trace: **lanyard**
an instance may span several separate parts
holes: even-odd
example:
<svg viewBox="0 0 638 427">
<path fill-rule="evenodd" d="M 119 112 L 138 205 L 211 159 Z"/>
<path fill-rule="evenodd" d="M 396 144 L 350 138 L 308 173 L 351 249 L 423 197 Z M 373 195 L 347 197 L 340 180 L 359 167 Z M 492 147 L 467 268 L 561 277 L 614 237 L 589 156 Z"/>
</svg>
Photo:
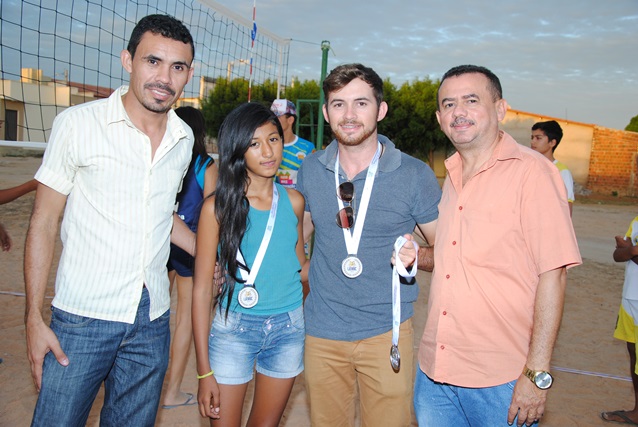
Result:
<svg viewBox="0 0 638 427">
<path fill-rule="evenodd" d="M 392 281 L 392 310 L 393 316 L 392 339 L 392 346 L 398 346 L 401 311 L 400 284 L 399 276 L 407 278 L 411 278 L 415 276 L 417 272 L 417 260 L 415 257 L 415 261 L 409 273 L 408 272 L 399 257 L 399 251 L 407 240 L 405 237 L 401 236 L 396 239 L 394 246 L 395 258 L 395 265 L 393 266 Z M 418 246 L 416 242 L 412 241 L 413 244 L 418 257 Z"/>
<path fill-rule="evenodd" d="M 378 142 L 377 150 L 368 168 L 365 182 L 360 204 L 355 221 L 354 229 L 352 233 L 346 228 L 342 229 L 347 250 L 349 255 L 356 255 L 358 251 L 364 223 L 371 194 L 378 166 L 382 145 Z M 339 183 L 339 152 L 337 151 L 335 166 L 335 181 L 336 191 L 338 191 Z M 343 201 L 337 196 L 338 205 L 340 210 L 344 208 Z"/>
<path fill-rule="evenodd" d="M 263 237 L 252 267 L 250 270 L 250 274 L 247 274 L 246 270 L 240 267 L 239 270 L 243 280 L 245 280 L 244 286 L 254 286 L 255 280 L 263 260 L 272 235 L 277 214 L 278 200 L 279 196 L 278 189 L 273 181 L 273 190 L 271 207 L 269 217 Z M 247 269 L 247 264 L 244 259 L 239 249 L 236 258 L 240 265 L 245 265 Z"/>
</svg>

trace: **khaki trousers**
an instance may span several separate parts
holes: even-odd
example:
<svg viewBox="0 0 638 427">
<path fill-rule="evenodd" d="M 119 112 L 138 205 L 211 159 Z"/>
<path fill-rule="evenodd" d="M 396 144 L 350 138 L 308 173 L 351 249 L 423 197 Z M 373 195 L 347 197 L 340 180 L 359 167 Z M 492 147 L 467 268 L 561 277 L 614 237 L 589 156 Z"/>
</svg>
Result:
<svg viewBox="0 0 638 427">
<path fill-rule="evenodd" d="M 392 340 L 392 331 L 370 338 L 354 342 L 323 339 L 306 335 L 305 354 L 305 377 L 306 389 L 310 404 L 311 426 L 316 427 L 354 427 L 356 392 L 358 387 L 361 423 L 362 427 L 396 427 L 410 426 L 412 418 L 412 401 L 414 370 L 414 346 L 412 320 L 409 319 L 401 324 L 400 330 L 399 349 L 401 356 L 401 365 L 398 373 L 391 368 L 389 356 Z"/>
</svg>

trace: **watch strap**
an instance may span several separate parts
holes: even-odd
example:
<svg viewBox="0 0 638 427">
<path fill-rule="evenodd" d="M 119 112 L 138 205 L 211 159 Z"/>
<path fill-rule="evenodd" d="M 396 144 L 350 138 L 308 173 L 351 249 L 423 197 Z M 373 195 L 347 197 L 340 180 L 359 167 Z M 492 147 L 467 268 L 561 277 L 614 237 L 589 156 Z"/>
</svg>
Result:
<svg viewBox="0 0 638 427">
<path fill-rule="evenodd" d="M 535 371 L 530 369 L 525 365 L 523 370 L 523 374 L 537 387 L 542 390 L 545 390 L 551 387 L 553 381 L 553 377 L 551 375 L 548 371 Z M 549 378 L 549 384 L 546 386 L 541 386 L 537 381 L 537 376 L 540 374 L 546 374 Z"/>
<path fill-rule="evenodd" d="M 523 370 L 523 374 L 528 378 L 534 383 L 535 383 L 535 379 L 536 371 L 534 371 L 530 369 L 525 365 Z"/>
</svg>

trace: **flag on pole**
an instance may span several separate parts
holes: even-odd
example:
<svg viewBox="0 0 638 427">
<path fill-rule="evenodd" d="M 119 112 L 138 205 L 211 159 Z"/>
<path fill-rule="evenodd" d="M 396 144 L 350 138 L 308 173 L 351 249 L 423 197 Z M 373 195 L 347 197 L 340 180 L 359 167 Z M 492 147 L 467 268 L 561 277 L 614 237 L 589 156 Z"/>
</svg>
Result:
<svg viewBox="0 0 638 427">
<path fill-rule="evenodd" d="M 253 26 L 251 32 L 251 41 L 250 60 L 249 81 L 248 98 L 248 102 L 252 101 L 251 100 L 251 95 L 253 75 L 253 53 L 255 41 L 257 33 L 256 16 L 256 0 L 254 0 L 253 5 Z"/>
</svg>

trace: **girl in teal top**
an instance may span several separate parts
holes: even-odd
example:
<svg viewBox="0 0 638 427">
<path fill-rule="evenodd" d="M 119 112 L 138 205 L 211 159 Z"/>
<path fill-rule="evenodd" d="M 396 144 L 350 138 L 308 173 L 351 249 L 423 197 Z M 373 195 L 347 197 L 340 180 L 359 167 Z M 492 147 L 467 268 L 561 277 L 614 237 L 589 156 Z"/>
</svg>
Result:
<svg viewBox="0 0 638 427">
<path fill-rule="evenodd" d="M 205 200 L 198 225 L 192 313 L 199 385 L 198 402 L 201 415 L 211 418 L 211 426 L 240 426 L 244 399 L 247 387 L 256 369 L 255 395 L 248 425 L 278 425 L 289 397 L 295 378 L 303 369 L 303 349 L 305 333 L 302 303 L 301 268 L 306 262 L 303 245 L 302 223 L 304 210 L 304 198 L 298 191 L 285 188 L 273 181 L 281 162 L 283 149 L 283 131 L 277 118 L 268 108 L 256 103 L 247 103 L 238 107 L 229 114 L 221 126 L 218 139 L 219 150 L 218 179 L 215 194 Z M 227 271 L 226 279 L 217 297 L 214 276 L 216 262 Z M 211 328 L 211 313 L 215 296 L 217 300 Z"/>
</svg>

